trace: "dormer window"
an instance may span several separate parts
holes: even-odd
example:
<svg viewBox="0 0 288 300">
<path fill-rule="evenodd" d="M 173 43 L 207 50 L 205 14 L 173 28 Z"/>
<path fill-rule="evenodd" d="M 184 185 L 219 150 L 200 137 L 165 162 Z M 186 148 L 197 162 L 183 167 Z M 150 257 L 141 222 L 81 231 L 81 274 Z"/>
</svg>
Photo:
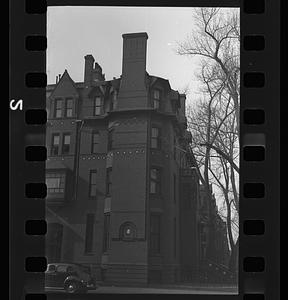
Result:
<svg viewBox="0 0 288 300">
<path fill-rule="evenodd" d="M 94 116 L 98 116 L 102 114 L 102 107 L 103 105 L 101 96 L 96 96 L 94 99 Z"/>
<path fill-rule="evenodd" d="M 156 109 L 159 109 L 160 107 L 161 94 L 160 90 L 156 89 L 152 91 L 152 107 Z"/>
</svg>

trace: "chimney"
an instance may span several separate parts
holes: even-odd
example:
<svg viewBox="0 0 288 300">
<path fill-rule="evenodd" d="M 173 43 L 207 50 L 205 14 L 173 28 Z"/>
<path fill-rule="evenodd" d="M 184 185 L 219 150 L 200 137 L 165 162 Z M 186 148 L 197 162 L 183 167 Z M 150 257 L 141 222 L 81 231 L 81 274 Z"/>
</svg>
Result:
<svg viewBox="0 0 288 300">
<path fill-rule="evenodd" d="M 95 62 L 92 74 L 92 81 L 105 81 L 105 74 L 102 73 L 102 69 L 100 65 L 96 62 Z"/>
<path fill-rule="evenodd" d="M 123 98 L 123 100 L 119 99 L 119 104 L 121 108 L 143 107 L 147 106 L 146 74 L 146 60 L 147 42 L 148 36 L 146 32 L 137 33 L 123 34 L 123 54 L 122 69 L 121 84 L 119 94 L 119 98 Z M 120 105 L 121 101 L 123 103 Z"/>
<path fill-rule="evenodd" d="M 90 85 L 92 81 L 92 77 L 94 62 L 94 58 L 91 54 L 84 56 L 85 60 L 84 78 L 84 83 Z"/>
</svg>

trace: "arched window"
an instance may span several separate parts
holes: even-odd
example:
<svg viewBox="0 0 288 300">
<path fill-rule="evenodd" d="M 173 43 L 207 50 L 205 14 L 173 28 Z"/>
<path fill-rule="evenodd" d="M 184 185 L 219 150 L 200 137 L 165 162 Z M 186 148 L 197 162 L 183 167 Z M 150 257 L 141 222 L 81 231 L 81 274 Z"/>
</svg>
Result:
<svg viewBox="0 0 288 300">
<path fill-rule="evenodd" d="M 124 222 L 120 227 L 120 239 L 127 241 L 132 240 L 134 240 L 136 237 L 136 226 L 131 222 Z"/>
</svg>

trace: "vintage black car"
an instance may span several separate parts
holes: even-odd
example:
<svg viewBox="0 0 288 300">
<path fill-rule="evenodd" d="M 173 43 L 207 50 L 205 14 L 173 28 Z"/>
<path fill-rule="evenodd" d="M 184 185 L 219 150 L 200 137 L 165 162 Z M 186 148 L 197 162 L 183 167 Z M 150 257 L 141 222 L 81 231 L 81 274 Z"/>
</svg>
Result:
<svg viewBox="0 0 288 300">
<path fill-rule="evenodd" d="M 89 290 L 96 289 L 96 282 L 92 275 L 89 267 L 80 264 L 74 263 L 49 263 L 46 270 L 45 275 L 45 289 L 50 290 L 59 289 L 64 290 L 69 293 L 85 293 Z"/>
</svg>

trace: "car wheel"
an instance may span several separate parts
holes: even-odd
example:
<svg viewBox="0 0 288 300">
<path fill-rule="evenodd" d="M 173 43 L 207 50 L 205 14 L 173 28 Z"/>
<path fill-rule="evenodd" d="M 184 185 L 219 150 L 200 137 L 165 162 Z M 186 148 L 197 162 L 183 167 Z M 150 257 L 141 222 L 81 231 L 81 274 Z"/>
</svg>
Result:
<svg viewBox="0 0 288 300">
<path fill-rule="evenodd" d="M 71 282 L 66 283 L 65 287 L 65 291 L 69 293 L 76 293 L 79 287 L 78 288 L 78 283 L 74 281 L 69 281 Z"/>
</svg>

